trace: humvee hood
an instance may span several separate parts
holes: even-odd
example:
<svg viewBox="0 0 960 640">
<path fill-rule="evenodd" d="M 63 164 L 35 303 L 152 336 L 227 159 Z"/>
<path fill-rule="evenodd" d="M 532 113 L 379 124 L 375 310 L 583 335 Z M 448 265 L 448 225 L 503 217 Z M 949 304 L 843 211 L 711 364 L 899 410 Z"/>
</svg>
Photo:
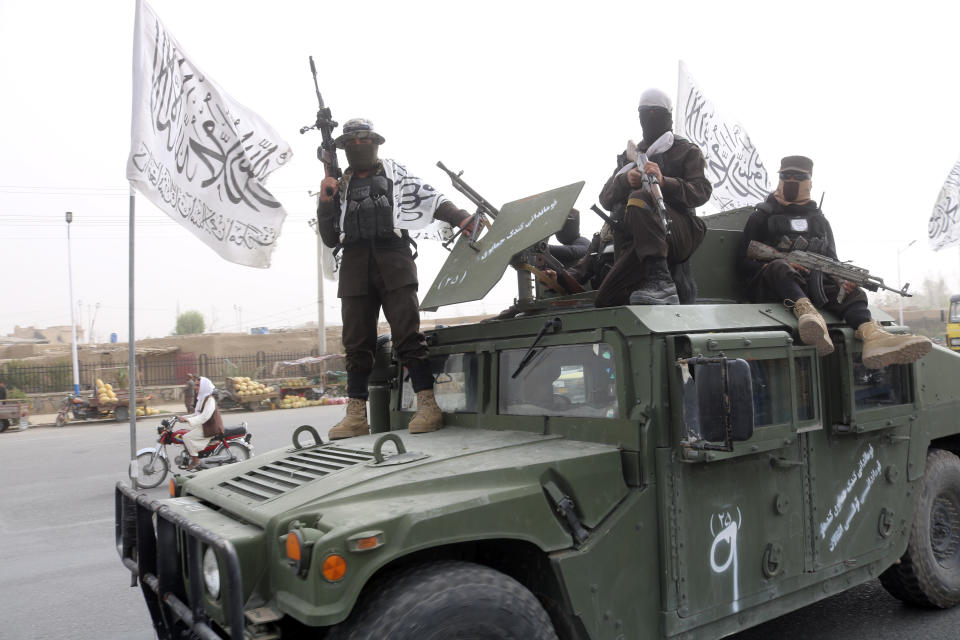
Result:
<svg viewBox="0 0 960 640">
<path fill-rule="evenodd" d="M 626 495 L 619 451 L 616 447 L 516 431 L 495 431 L 449 427 L 433 433 L 412 435 L 405 431 L 391 432 L 401 439 L 408 453 L 398 456 L 393 441 L 382 444 L 382 463 L 374 458 L 374 445 L 385 434 L 374 434 L 303 449 L 287 448 L 260 455 L 243 463 L 203 472 L 187 483 L 186 492 L 263 528 L 274 516 L 304 514 L 319 516 L 332 527 L 349 521 L 415 514 L 430 510 L 462 509 L 520 495 L 542 494 L 543 483 L 553 482 L 575 500 L 586 525 L 595 524 Z"/>
</svg>

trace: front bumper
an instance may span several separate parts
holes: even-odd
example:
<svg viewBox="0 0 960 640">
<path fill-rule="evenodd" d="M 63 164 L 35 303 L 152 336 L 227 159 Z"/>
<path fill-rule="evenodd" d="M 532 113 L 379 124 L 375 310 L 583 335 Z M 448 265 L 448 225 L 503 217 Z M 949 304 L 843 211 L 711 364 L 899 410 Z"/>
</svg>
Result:
<svg viewBox="0 0 960 640">
<path fill-rule="evenodd" d="M 121 483 L 117 483 L 115 494 L 115 536 L 117 549 L 123 563 L 132 572 L 132 586 L 136 586 L 138 578 L 159 640 L 173 640 L 181 638 L 184 631 L 189 630 L 204 640 L 244 640 L 243 593 L 239 556 L 231 542 L 177 513 L 168 506 L 135 491 Z M 202 574 L 202 559 L 205 546 L 213 549 L 217 555 L 221 576 L 221 591 L 218 603 L 223 612 L 226 630 L 209 618 L 205 608 L 206 597 Z M 153 525 L 156 514 L 156 531 Z"/>
</svg>

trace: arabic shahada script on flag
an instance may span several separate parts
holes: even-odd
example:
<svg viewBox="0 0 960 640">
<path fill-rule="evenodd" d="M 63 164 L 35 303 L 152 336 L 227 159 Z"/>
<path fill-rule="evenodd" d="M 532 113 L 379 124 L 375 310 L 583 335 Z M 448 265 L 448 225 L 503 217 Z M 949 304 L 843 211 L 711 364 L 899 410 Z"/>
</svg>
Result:
<svg viewBox="0 0 960 640">
<path fill-rule="evenodd" d="M 677 111 L 675 115 L 675 126 L 677 133 L 689 139 L 700 147 L 706 160 L 705 174 L 713 186 L 712 201 L 722 210 L 754 205 L 764 200 L 771 190 L 768 186 L 768 174 L 755 148 L 743 127 L 739 123 L 729 124 L 722 119 L 713 104 L 704 95 L 681 60 L 679 67 L 679 79 Z"/>
<path fill-rule="evenodd" d="M 136 11 L 133 61 L 133 105 L 130 154 L 127 165 L 127 178 L 155 205 L 230 262 L 266 269 L 287 213 L 263 184 L 270 173 L 290 160 L 293 152 L 272 127 L 256 114 L 236 102 L 192 62 L 146 2 L 138 0 Z"/>
<path fill-rule="evenodd" d="M 960 204 L 960 160 L 958 160 L 951 169 L 940 191 L 928 224 L 928 236 L 932 250 L 938 250 L 960 244 L 960 212 L 958 208 Z"/>
</svg>

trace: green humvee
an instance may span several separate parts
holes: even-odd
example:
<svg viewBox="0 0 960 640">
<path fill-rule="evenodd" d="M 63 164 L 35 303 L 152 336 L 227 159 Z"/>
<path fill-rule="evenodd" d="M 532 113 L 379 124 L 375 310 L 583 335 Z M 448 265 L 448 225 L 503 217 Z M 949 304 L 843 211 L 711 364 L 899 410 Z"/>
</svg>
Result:
<svg viewBox="0 0 960 640">
<path fill-rule="evenodd" d="M 117 550 L 141 586 L 159 638 L 215 638 L 556 639 L 720 638 L 877 577 L 900 600 L 928 607 L 950 607 L 960 602 L 960 397 L 956 390 L 960 356 L 938 346 L 919 363 L 868 371 L 860 362 L 860 344 L 837 317 L 827 317 L 837 351 L 824 359 L 797 340 L 795 317 L 779 304 L 743 304 L 733 276 L 733 257 L 747 211 L 709 217 L 710 231 L 693 261 L 702 303 L 680 306 L 592 308 L 588 295 L 522 299 L 520 317 L 430 330 L 428 338 L 445 429 L 415 436 L 405 431 L 415 397 L 384 343 L 371 391 L 371 435 L 331 443 L 307 442 L 311 429 L 299 429 L 293 446 L 181 480 L 169 500 L 153 501 L 117 484 Z"/>
</svg>

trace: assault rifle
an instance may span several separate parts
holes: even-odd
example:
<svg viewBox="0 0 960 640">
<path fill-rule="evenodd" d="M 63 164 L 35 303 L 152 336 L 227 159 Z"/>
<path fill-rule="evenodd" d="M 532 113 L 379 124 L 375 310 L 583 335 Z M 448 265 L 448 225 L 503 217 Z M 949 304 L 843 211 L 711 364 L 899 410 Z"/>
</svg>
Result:
<svg viewBox="0 0 960 640">
<path fill-rule="evenodd" d="M 840 262 L 819 254 L 800 250 L 792 250 L 788 252 L 781 252 L 763 243 L 756 241 L 751 241 L 748 246 L 747 257 L 759 261 L 770 261 L 776 259 L 782 259 L 792 264 L 801 266 L 813 272 L 819 272 L 825 275 L 829 275 L 841 281 L 846 280 L 868 290 L 875 292 L 879 289 L 887 290 L 898 294 L 904 297 L 913 297 L 908 292 L 909 282 L 899 290 L 886 285 L 882 279 L 871 275 L 867 269 L 847 263 Z M 836 301 L 841 304 L 846 294 L 845 289 L 840 285 Z"/>
<path fill-rule="evenodd" d="M 336 150 L 332 133 L 339 124 L 332 119 L 331 109 L 324 105 L 317 81 L 317 74 L 313 58 L 309 55 L 309 62 L 319 106 L 315 123 L 309 126 L 305 126 L 300 129 L 301 134 L 314 129 L 320 130 L 322 137 L 322 142 L 317 151 L 318 158 L 324 165 L 326 176 L 339 179 L 342 175 L 337 159 Z M 333 195 L 333 189 L 328 187 L 326 191 L 328 196 Z"/>
<path fill-rule="evenodd" d="M 463 171 L 455 173 L 449 169 L 439 160 L 436 165 L 449 176 L 454 187 L 469 199 L 477 208 L 470 221 L 471 237 L 470 246 L 475 250 L 480 251 L 476 241 L 478 229 L 484 224 L 491 225 L 491 220 L 496 218 L 500 211 L 471 187 L 461 178 Z M 456 230 L 452 237 L 443 243 L 444 248 L 448 248 L 450 244 L 454 242 L 463 229 Z"/>
<path fill-rule="evenodd" d="M 546 240 L 542 240 L 516 256 L 515 267 L 523 268 L 523 263 L 537 267 L 537 271 L 533 271 L 535 276 L 549 287 L 561 293 L 574 294 L 583 292 L 584 290 L 581 284 L 567 272 L 565 267 L 550 252 Z M 556 274 L 555 279 L 551 279 L 549 275 L 541 270 L 552 269 Z M 558 290 L 555 285 L 559 285 L 562 290 Z"/>
<path fill-rule="evenodd" d="M 634 162 L 642 177 L 642 185 L 643 189 L 650 193 L 653 198 L 665 231 L 665 235 L 669 237 L 671 234 L 671 224 L 667 212 L 658 180 L 655 175 L 645 173 L 642 168 L 648 160 L 646 154 L 640 151 L 632 140 L 629 140 L 627 145 L 626 154 L 628 159 Z"/>
</svg>

